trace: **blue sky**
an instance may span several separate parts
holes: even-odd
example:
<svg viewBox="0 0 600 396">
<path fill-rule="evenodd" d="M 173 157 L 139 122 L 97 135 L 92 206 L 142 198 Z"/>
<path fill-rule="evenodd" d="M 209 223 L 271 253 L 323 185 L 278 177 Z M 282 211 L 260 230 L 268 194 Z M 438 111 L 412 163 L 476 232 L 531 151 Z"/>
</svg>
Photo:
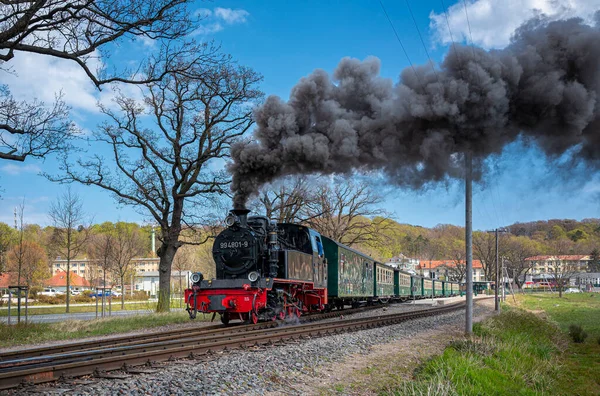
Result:
<svg viewBox="0 0 600 396">
<path fill-rule="evenodd" d="M 267 94 L 287 98 L 290 90 L 297 81 L 318 67 L 330 72 L 344 56 L 362 59 L 372 55 L 381 59 L 383 76 L 397 81 L 400 72 L 409 62 L 395 36 L 378 0 L 364 1 L 228 1 L 198 2 L 196 11 L 205 16 L 202 26 L 195 34 L 198 40 L 215 40 L 240 63 L 251 67 L 265 76 L 261 89 Z M 475 185 L 473 217 L 475 229 L 489 229 L 515 222 L 554 218 L 581 218 L 600 217 L 600 180 L 598 176 L 581 172 L 558 176 L 539 151 L 517 143 L 508 147 L 502 155 L 491 162 L 492 173 L 483 184 Z M 112 93 L 108 88 L 99 93 L 75 65 L 62 61 L 18 54 L 12 64 L 19 76 L 0 74 L 0 83 L 6 83 L 18 98 L 37 98 L 50 102 L 55 93 L 62 90 L 76 123 L 86 130 L 93 130 L 102 119 L 94 106 L 97 100 L 109 103 Z M 553 18 L 576 16 L 587 18 L 600 7 L 600 0 L 477 0 L 466 2 L 474 43 L 488 48 L 500 48 L 506 45 L 514 28 L 539 11 Z M 0 220 L 12 224 L 14 206 L 25 199 L 25 222 L 46 225 L 48 208 L 64 187 L 47 181 L 38 172 L 56 170 L 55 161 L 51 156 L 44 161 L 28 160 L 24 163 L 0 162 Z M 384 1 L 384 5 L 413 64 L 427 63 L 427 50 L 435 63 L 441 61 L 450 42 L 441 0 L 408 1 L 426 47 L 421 42 L 406 1 Z M 399 222 L 431 226 L 441 223 L 464 224 L 463 185 L 455 184 L 416 192 L 403 189 L 389 189 L 384 206 Z M 74 190 L 81 195 L 87 210 L 96 222 L 121 220 L 142 222 L 146 220 L 130 208 L 118 208 L 109 194 L 97 188 L 74 185 Z M 469 37 L 463 3 L 444 0 L 454 40 L 463 41 Z M 148 51 L 148 42 L 122 43 L 108 62 L 130 61 L 129 54 Z M 138 94 L 133 87 L 130 94 Z"/>
</svg>

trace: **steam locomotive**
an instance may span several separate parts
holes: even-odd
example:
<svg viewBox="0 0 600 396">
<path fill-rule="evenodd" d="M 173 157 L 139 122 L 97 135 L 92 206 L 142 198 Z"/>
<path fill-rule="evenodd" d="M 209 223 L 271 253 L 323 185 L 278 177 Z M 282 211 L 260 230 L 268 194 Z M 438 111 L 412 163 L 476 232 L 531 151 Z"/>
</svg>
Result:
<svg viewBox="0 0 600 396">
<path fill-rule="evenodd" d="M 459 289 L 458 283 L 441 281 L 419 277 L 378 262 L 366 255 L 321 235 L 317 231 L 301 225 L 285 223 L 276 223 L 263 216 L 248 216 L 249 209 L 233 209 L 225 220 L 226 228 L 215 239 L 212 252 L 216 266 L 216 275 L 214 279 L 206 280 L 200 272 L 191 275 L 192 286 L 185 291 L 186 307 L 191 319 L 195 318 L 198 312 L 219 314 L 224 325 L 235 319 L 255 324 L 259 321 L 283 319 L 290 316 L 297 317 L 309 312 L 319 312 L 348 305 L 356 306 L 360 304 L 417 298 L 456 295 Z"/>
</svg>

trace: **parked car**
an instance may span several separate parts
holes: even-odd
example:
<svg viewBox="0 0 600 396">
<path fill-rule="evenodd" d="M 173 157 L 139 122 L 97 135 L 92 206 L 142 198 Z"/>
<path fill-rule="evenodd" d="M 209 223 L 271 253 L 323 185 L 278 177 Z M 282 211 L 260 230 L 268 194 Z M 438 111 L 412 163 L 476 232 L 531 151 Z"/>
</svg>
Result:
<svg viewBox="0 0 600 396">
<path fill-rule="evenodd" d="M 580 289 L 576 288 L 569 288 L 565 290 L 565 293 L 582 293 L 582 291 Z"/>
<path fill-rule="evenodd" d="M 56 290 L 57 289 L 51 288 L 45 288 L 42 292 L 38 293 L 39 295 L 55 297 L 55 296 L 64 294 L 64 292 Z"/>
<path fill-rule="evenodd" d="M 96 292 L 92 292 L 89 296 L 93 298 L 98 297 L 102 297 L 104 293 L 104 297 L 111 297 L 109 296 L 116 297 L 120 297 L 121 295 L 121 293 L 113 291 L 105 291 L 103 292 L 101 291 Z"/>
</svg>

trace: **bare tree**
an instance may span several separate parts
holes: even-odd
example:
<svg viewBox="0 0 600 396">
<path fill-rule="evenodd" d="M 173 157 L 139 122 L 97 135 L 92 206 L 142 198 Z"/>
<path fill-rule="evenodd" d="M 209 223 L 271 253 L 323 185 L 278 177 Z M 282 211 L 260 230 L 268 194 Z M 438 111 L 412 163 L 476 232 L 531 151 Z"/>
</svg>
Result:
<svg viewBox="0 0 600 396">
<path fill-rule="evenodd" d="M 70 275 L 71 271 L 70 266 L 71 260 L 84 251 L 89 237 L 89 228 L 82 224 L 85 220 L 85 214 L 81 198 L 68 187 L 66 190 L 50 207 L 49 216 L 55 228 L 53 233 L 51 242 L 56 252 L 66 259 L 66 284 L 67 288 L 66 293 L 66 312 L 69 313 L 70 301 Z"/>
<path fill-rule="evenodd" d="M 77 166 L 65 160 L 62 168 L 65 174 L 50 179 L 64 182 L 75 181 L 88 185 L 95 185 L 112 192 L 119 204 L 134 206 L 143 213 L 152 217 L 160 227 L 159 240 L 161 244 L 157 252 L 160 258 L 159 295 L 158 311 L 169 311 L 170 285 L 172 261 L 178 248 L 184 243 L 203 243 L 211 237 L 203 231 L 196 240 L 181 240 L 180 235 L 184 228 L 191 230 L 198 224 L 206 224 L 212 220 L 210 211 L 231 181 L 224 171 L 212 170 L 209 165 L 228 156 L 230 145 L 252 125 L 252 103 L 261 98 L 263 94 L 255 87 L 262 77 L 251 70 L 233 63 L 228 56 L 219 55 L 209 48 L 211 61 L 195 67 L 184 74 L 171 72 L 162 81 L 147 85 L 144 104 L 122 96 L 117 101 L 120 113 L 102 107 L 102 111 L 110 119 L 95 135 L 97 142 L 107 144 L 111 150 L 115 167 L 99 155 L 78 161 Z M 152 127 L 145 127 L 150 115 L 154 120 Z"/>
<path fill-rule="evenodd" d="M 533 256 L 539 252 L 539 250 L 535 242 L 527 237 L 521 236 L 511 236 L 506 240 L 503 255 L 506 259 L 508 273 L 513 275 L 513 280 L 519 289 L 522 289 L 523 283 L 521 277 L 525 278 L 525 277 L 533 268 L 533 262 L 526 259 Z"/>
<path fill-rule="evenodd" d="M 304 222 L 324 235 L 349 246 L 357 244 L 367 244 L 374 243 L 384 228 L 389 226 L 384 217 L 377 217 L 386 213 L 376 206 L 382 202 L 382 197 L 376 194 L 367 183 L 337 179 L 332 183 L 322 183 L 317 187 L 313 198 L 308 201 L 305 207 L 304 214 L 306 219 Z M 373 217 L 372 221 L 369 217 Z"/>
<path fill-rule="evenodd" d="M 268 218 L 275 220 L 279 223 L 286 223 L 299 222 L 303 220 L 303 211 L 306 205 L 313 197 L 309 190 L 312 183 L 315 183 L 316 178 L 309 178 L 305 176 L 293 176 L 293 177 L 273 183 L 262 188 L 260 194 L 249 206 L 259 211 L 263 211 Z"/>
<path fill-rule="evenodd" d="M 32 241 L 25 240 L 14 246 L 9 252 L 9 268 L 19 273 L 19 285 L 23 284 L 28 286 L 27 297 L 32 286 L 38 284 L 43 280 L 47 278 L 49 272 L 46 253 L 42 246 L 37 243 Z"/>
<path fill-rule="evenodd" d="M 49 108 L 42 102 L 35 100 L 31 103 L 14 100 L 7 87 L 0 85 L 0 159 L 23 161 L 28 157 L 41 158 L 50 153 L 66 150 L 70 147 L 70 139 L 76 135 L 77 130 L 68 118 L 68 108 L 58 95 L 55 103 Z"/>
<path fill-rule="evenodd" d="M 110 82 L 142 83 L 157 81 L 170 70 L 186 70 L 189 65 L 174 62 L 177 53 L 193 51 L 194 43 L 174 45 L 169 41 L 183 38 L 195 28 L 195 21 L 190 19 L 186 0 L 159 0 L 155 1 L 135 0 L 117 1 L 65 0 L 7 0 L 0 2 L 0 71 L 12 72 L 10 64 L 16 53 L 31 53 L 75 62 L 82 69 L 97 88 Z M 58 95 L 56 102 L 49 109 L 37 100 L 31 103 L 15 101 L 6 86 L 0 88 L 0 158 L 19 161 L 23 161 L 28 157 L 42 157 L 51 152 L 62 151 L 68 148 L 70 139 L 77 131 L 68 120 L 68 109 Z M 108 48 L 116 42 L 137 38 L 156 40 L 161 43 L 159 52 L 152 56 L 152 68 L 144 67 L 144 73 L 139 73 L 147 62 L 141 62 L 137 69 L 125 69 L 111 74 L 106 71 L 98 60 L 108 56 Z"/>
<path fill-rule="evenodd" d="M 18 275 L 17 285 L 21 287 L 21 281 L 22 269 L 24 258 L 25 253 L 24 246 L 24 226 L 23 222 L 24 210 L 24 201 L 15 209 L 15 226 L 18 232 L 17 243 L 13 249 L 12 254 L 14 261 L 16 270 Z"/>
<path fill-rule="evenodd" d="M 465 244 L 464 240 L 456 239 L 452 241 L 450 249 L 453 265 L 448 268 L 449 272 L 448 275 L 451 281 L 463 282 L 466 278 L 466 265 Z"/>
<path fill-rule="evenodd" d="M 559 292 L 559 298 L 562 298 L 563 288 L 568 285 L 571 278 L 577 274 L 579 270 L 578 266 L 572 263 L 565 255 L 569 254 L 573 244 L 571 240 L 565 237 L 555 239 L 551 243 L 551 248 L 556 260 L 549 260 L 550 263 L 548 267 L 549 272 L 552 278 L 555 282 Z"/>
<path fill-rule="evenodd" d="M 486 279 L 491 280 L 495 279 L 496 267 L 496 242 L 494 233 L 482 232 L 473 232 L 473 253 L 475 257 L 481 261 Z"/>
<path fill-rule="evenodd" d="M 126 277 L 130 272 L 135 270 L 131 265 L 132 259 L 143 254 L 145 250 L 145 243 L 138 230 L 129 224 L 120 222 L 115 225 L 114 244 L 112 251 L 112 268 L 119 279 L 121 288 L 121 306 L 124 310 L 125 289 L 124 285 Z"/>
<path fill-rule="evenodd" d="M 106 288 L 107 274 L 113 266 L 112 263 L 115 247 L 115 237 L 110 233 L 98 233 L 91 236 L 91 241 L 89 251 L 90 256 L 94 260 L 96 268 L 100 267 L 102 271 L 102 285 L 103 289 Z M 97 273 L 93 280 L 96 282 L 96 286 L 99 287 Z"/>
</svg>

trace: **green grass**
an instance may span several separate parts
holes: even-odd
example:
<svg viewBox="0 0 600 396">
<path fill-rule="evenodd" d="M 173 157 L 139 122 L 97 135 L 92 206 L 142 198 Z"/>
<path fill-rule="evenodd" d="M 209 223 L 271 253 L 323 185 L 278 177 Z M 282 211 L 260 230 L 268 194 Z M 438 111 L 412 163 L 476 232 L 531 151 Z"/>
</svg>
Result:
<svg viewBox="0 0 600 396">
<path fill-rule="evenodd" d="M 44 324 L 24 323 L 9 326 L 4 324 L 0 324 L 0 347 L 21 345 L 38 343 L 56 340 L 68 340 L 94 336 L 115 334 L 147 328 L 152 328 L 169 324 L 186 323 L 190 321 L 186 312 L 174 312 L 157 314 L 137 315 L 125 317 L 107 318 L 91 320 L 71 320 L 58 323 Z M 210 316 L 203 318 L 200 314 L 196 321 L 210 320 Z"/>
<path fill-rule="evenodd" d="M 600 335 L 600 294 L 594 293 L 582 293 L 580 294 L 563 294 L 562 298 L 545 294 L 518 296 L 517 305 L 525 309 L 537 311 L 542 311 L 563 330 L 566 335 L 570 325 L 574 324 L 582 326 L 584 331 L 589 334 L 584 343 L 579 344 L 571 342 L 562 361 L 565 370 L 561 372 L 559 385 L 557 391 L 561 394 L 586 395 L 600 395 L 600 346 L 598 342 Z"/>
<path fill-rule="evenodd" d="M 475 325 L 473 336 L 456 338 L 449 342 L 444 351 L 418 363 L 412 363 L 401 355 L 392 355 L 388 360 L 398 362 L 391 365 L 387 362 L 371 362 L 368 368 L 352 373 L 353 380 L 335 385 L 324 392 L 329 393 L 359 393 L 401 395 L 600 395 L 600 346 L 597 341 L 600 336 L 600 294 L 568 294 L 561 298 L 556 294 L 517 295 L 516 306 L 504 305 L 501 313 Z M 589 335 L 584 344 L 576 344 L 568 337 L 568 327 L 573 324 L 581 325 Z"/>
<path fill-rule="evenodd" d="M 65 313 L 65 304 L 49 307 L 48 306 L 40 307 L 34 305 L 28 307 L 28 315 L 59 314 Z M 129 302 L 127 300 L 123 310 L 147 310 L 150 312 L 156 311 L 157 301 L 147 301 Z M 82 304 L 74 303 L 70 303 L 70 313 L 96 312 L 96 307 L 95 302 Z M 118 311 L 122 310 L 120 300 L 113 300 L 112 305 L 112 311 Z M 171 304 L 171 308 L 180 308 L 180 304 L 179 300 L 173 301 L 172 299 Z M 16 304 L 11 305 L 11 316 L 17 316 Z M 0 309 L 0 317 L 4 317 L 8 316 L 8 309 Z M 98 303 L 98 312 L 102 312 L 102 304 L 100 300 Z M 109 308 L 107 300 L 105 303 L 105 312 L 108 312 Z M 23 317 L 25 314 L 25 310 L 23 306 L 20 311 Z M 185 309 L 185 303 L 181 306 Z"/>
<path fill-rule="evenodd" d="M 552 394 L 561 368 L 559 356 L 561 352 L 567 345 L 565 337 L 558 327 L 543 320 L 530 313 L 516 309 L 506 309 L 499 315 L 493 317 L 474 327 L 474 337 L 453 341 L 442 354 L 431 359 L 423 364 L 415 371 L 414 381 L 404 382 L 401 386 L 382 392 L 401 395 L 434 394 L 469 395 L 525 395 Z"/>
</svg>

